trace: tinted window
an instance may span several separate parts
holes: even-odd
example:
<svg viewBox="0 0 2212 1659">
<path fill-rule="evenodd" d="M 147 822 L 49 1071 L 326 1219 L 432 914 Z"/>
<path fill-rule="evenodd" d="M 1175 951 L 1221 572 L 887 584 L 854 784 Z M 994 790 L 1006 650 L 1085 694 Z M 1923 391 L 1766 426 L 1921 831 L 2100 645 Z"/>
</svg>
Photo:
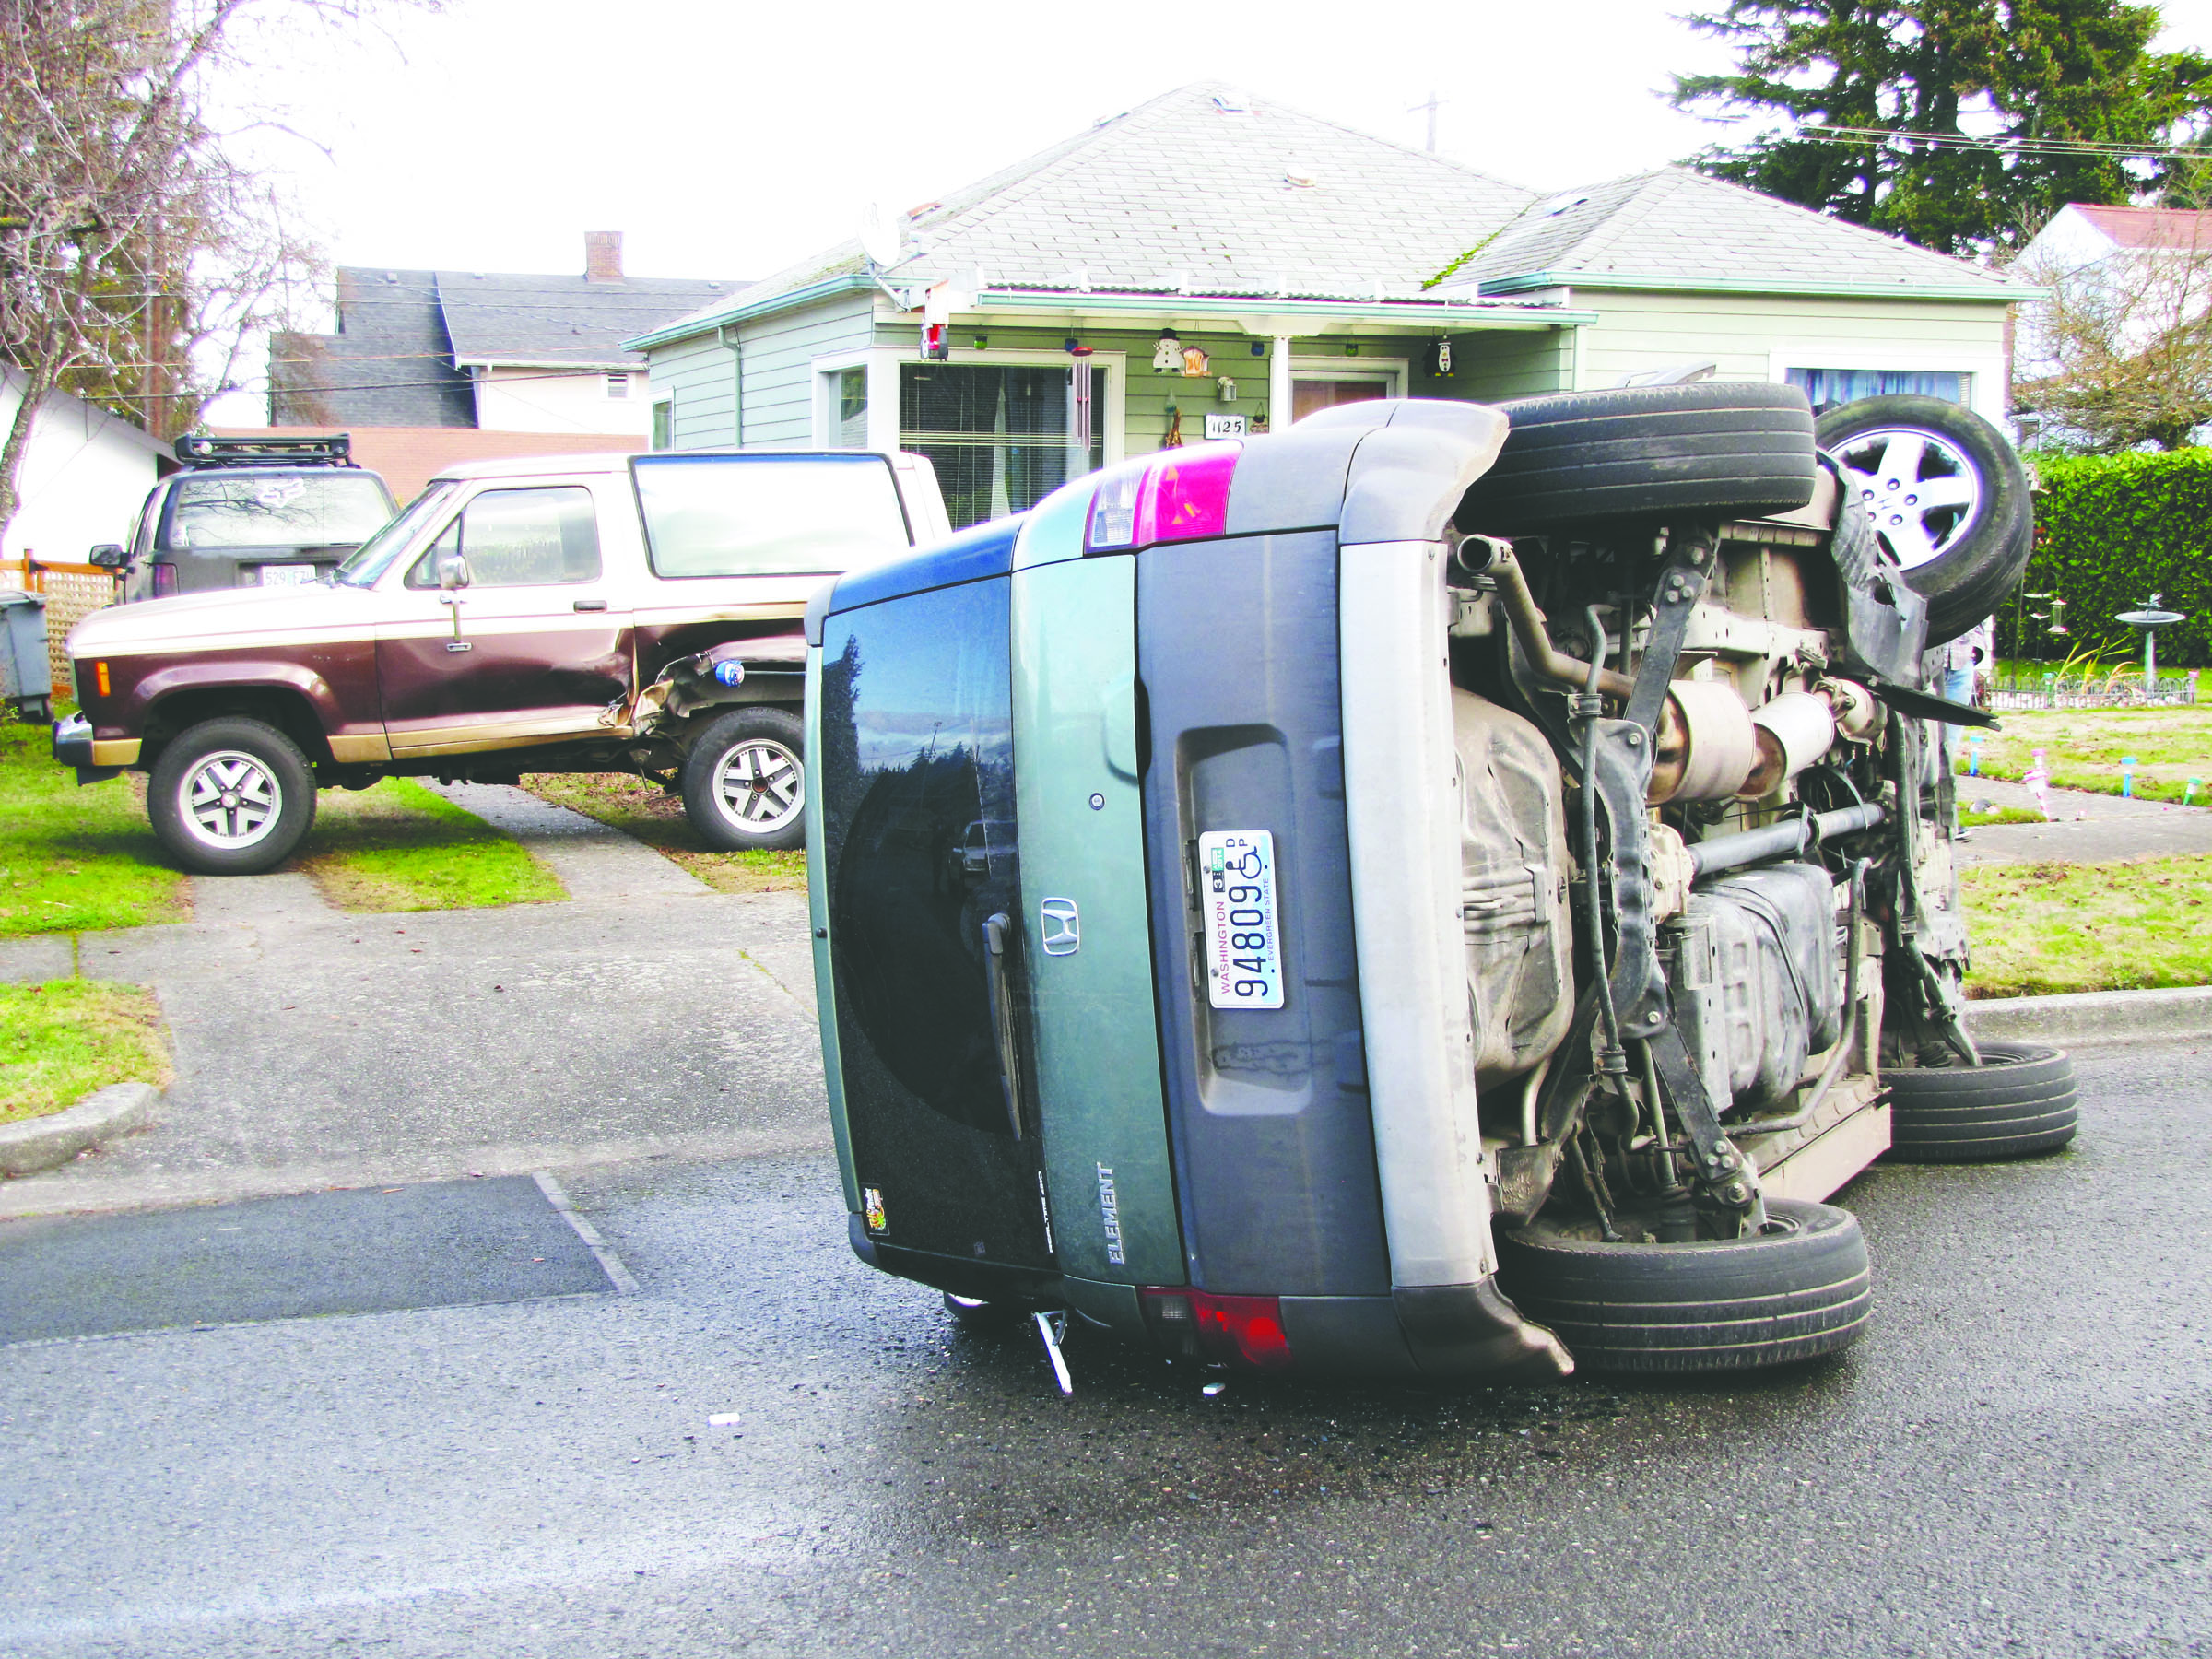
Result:
<svg viewBox="0 0 2212 1659">
<path fill-rule="evenodd" d="M 638 457 L 633 468 L 653 571 L 663 578 L 833 573 L 881 561 L 908 550 L 910 535 L 889 464 L 880 455 L 794 457 L 665 454 Z"/>
<path fill-rule="evenodd" d="M 165 546 L 175 548 L 339 546 L 362 543 L 381 527 L 392 513 L 393 504 L 379 478 L 358 472 L 335 471 L 316 474 L 259 473 L 185 477 L 174 488 Z"/>
<path fill-rule="evenodd" d="M 599 579 L 601 559 L 592 492 L 579 486 L 487 490 L 470 500 L 458 518 L 407 573 L 407 587 L 437 588 L 439 559 L 456 550 L 467 561 L 470 586 L 488 588 L 583 582 Z"/>
<path fill-rule="evenodd" d="M 825 637 L 820 769 L 841 1019 L 910 1094 L 943 1115 L 996 1136 L 1009 1133 L 983 959 L 983 921 L 996 910 L 1019 911 L 1012 893 L 1014 822 L 1006 582 L 1002 578 L 925 594 L 830 618 Z"/>
</svg>

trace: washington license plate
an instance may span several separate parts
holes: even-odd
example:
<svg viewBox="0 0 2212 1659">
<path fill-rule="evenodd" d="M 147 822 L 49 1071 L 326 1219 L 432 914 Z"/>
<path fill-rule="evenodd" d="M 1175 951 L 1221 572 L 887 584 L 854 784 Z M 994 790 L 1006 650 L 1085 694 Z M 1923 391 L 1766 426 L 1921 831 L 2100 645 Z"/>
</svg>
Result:
<svg viewBox="0 0 2212 1659">
<path fill-rule="evenodd" d="M 1209 1002 L 1214 1008 L 1277 1009 L 1284 1005 L 1276 887 L 1276 861 L 1271 831 L 1206 831 L 1199 836 L 1200 901 L 1206 919 L 1206 965 Z"/>
<path fill-rule="evenodd" d="M 260 584 L 265 586 L 302 586 L 314 584 L 317 575 L 317 568 L 312 564 L 262 565 L 259 573 Z"/>
</svg>

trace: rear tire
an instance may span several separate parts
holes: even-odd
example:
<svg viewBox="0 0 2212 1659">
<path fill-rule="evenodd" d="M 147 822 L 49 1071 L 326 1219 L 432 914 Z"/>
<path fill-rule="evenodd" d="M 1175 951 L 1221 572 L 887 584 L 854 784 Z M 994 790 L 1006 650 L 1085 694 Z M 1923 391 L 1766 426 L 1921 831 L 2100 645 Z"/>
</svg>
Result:
<svg viewBox="0 0 2212 1659">
<path fill-rule="evenodd" d="M 2077 1128 L 2077 1089 L 2069 1054 L 2044 1045 L 1994 1042 L 1977 1044 L 1984 1065 L 1885 1069 L 1881 1077 L 1891 1092 L 1892 1145 L 1886 1160 L 1903 1164 L 1997 1161 L 2053 1151 L 2071 1142 Z"/>
<path fill-rule="evenodd" d="M 297 744 L 278 728 L 256 719 L 232 716 L 202 721 L 172 739 L 161 752 L 148 779 L 148 817 L 159 843 L 182 866 L 194 874 L 235 876 L 265 873 L 288 860 L 312 825 L 317 802 L 312 769 Z"/>
<path fill-rule="evenodd" d="M 1617 517 L 1660 519 L 1685 512 L 1752 516 L 1804 507 L 1813 498 L 1817 471 L 1811 411 L 1802 392 L 1793 386 L 1761 382 L 1712 381 L 1681 385 L 1637 387 L 1551 395 L 1500 404 L 1512 424 L 1496 465 L 1469 489 L 1457 519 L 1462 530 L 1504 534 Z"/>
<path fill-rule="evenodd" d="M 1970 409 L 1923 394 L 1896 394 L 1862 399 L 1829 411 L 1817 425 L 1818 441 L 1841 468 L 1846 510 L 1855 502 L 1903 568 L 1907 582 L 1928 601 L 1927 644 L 1942 644 L 1968 631 L 1992 614 L 2020 580 L 2032 551 L 2032 509 L 2027 475 L 2011 445 L 1997 429 Z"/>
<path fill-rule="evenodd" d="M 1816 1202 L 1769 1200 L 1770 1231 L 1746 1240 L 1681 1242 L 1610 1242 L 1574 1235 L 1541 1216 L 1530 1227 L 1499 1230 L 1500 1284 L 1524 1316 L 1555 1331 L 1580 1366 L 1600 1371 L 1681 1374 L 1735 1371 L 1811 1359 L 1840 1351 L 1862 1335 L 1870 1311 L 1869 1263 L 1860 1223 L 1849 1212 Z"/>
<path fill-rule="evenodd" d="M 798 718 L 782 708 L 757 705 L 732 709 L 711 721 L 688 751 L 682 772 L 682 788 L 688 819 L 710 846 L 723 851 L 794 849 L 804 845 L 804 730 Z"/>
</svg>

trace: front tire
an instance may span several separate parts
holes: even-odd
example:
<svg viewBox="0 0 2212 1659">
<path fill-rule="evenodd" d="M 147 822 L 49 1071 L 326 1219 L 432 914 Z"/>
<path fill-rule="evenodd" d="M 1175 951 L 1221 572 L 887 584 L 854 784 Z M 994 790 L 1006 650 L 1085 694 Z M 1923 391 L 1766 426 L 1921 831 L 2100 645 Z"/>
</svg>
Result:
<svg viewBox="0 0 2212 1659">
<path fill-rule="evenodd" d="M 708 724 L 688 752 L 682 772 L 682 788 L 688 819 L 711 846 L 724 851 L 794 849 L 804 844 L 803 728 L 797 717 L 778 707 L 752 706 L 729 710 Z"/>
<path fill-rule="evenodd" d="M 2053 1151 L 2071 1142 L 2077 1128 L 2077 1092 L 2070 1056 L 2063 1051 L 2041 1045 L 1990 1041 L 1977 1044 L 1983 1065 L 1884 1069 L 1882 1080 L 1891 1092 L 1892 1144 L 1886 1161 L 1903 1163 L 1952 1163 L 2004 1160 Z"/>
<path fill-rule="evenodd" d="M 290 857 L 312 824 L 317 801 L 312 769 L 297 744 L 278 728 L 257 719 L 231 716 L 200 722 L 171 740 L 159 755 L 148 780 L 148 816 L 158 841 L 170 855 L 194 874 L 228 876 L 263 874 Z"/>
<path fill-rule="evenodd" d="M 1524 1316 L 1554 1330 L 1580 1365 L 1599 1371 L 1681 1374 L 1734 1371 L 1806 1360 L 1838 1352 L 1861 1335 L 1870 1312 L 1870 1266 L 1857 1218 L 1830 1205 L 1771 1198 L 1768 1231 L 1753 1237 L 1728 1241 L 1608 1242 L 1540 1216 L 1532 1225 L 1498 1232 L 1500 1285 Z"/>
<path fill-rule="evenodd" d="M 2027 475 L 2011 445 L 1990 423 L 1962 406 L 1922 394 L 1892 394 L 1862 399 L 1831 410 L 1817 423 L 1818 441 L 1841 469 L 1845 509 L 1856 504 L 1902 567 L 1907 582 L 1928 601 L 1927 641 L 1931 646 L 1956 639 L 1993 614 L 2021 578 L 2032 551 L 2032 511 Z"/>
</svg>

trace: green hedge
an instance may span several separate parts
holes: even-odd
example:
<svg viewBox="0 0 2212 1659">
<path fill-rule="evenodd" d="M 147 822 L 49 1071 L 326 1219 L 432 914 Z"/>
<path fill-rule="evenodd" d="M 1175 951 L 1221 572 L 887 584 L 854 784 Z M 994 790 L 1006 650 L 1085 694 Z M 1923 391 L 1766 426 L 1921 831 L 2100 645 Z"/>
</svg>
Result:
<svg viewBox="0 0 2212 1659">
<path fill-rule="evenodd" d="M 2164 607 L 2187 614 L 2187 620 L 2163 632 L 2159 641 L 2159 662 L 2182 667 L 2212 665 L 2212 448 L 2103 456 L 2030 456 L 2045 488 L 2035 497 L 2037 548 L 2022 587 L 2030 592 L 2054 592 L 2065 600 L 2066 640 L 2049 639 L 2032 620 L 2015 635 L 2022 606 L 2008 599 L 1999 616 L 1999 654 L 2055 658 L 2083 647 L 2104 646 L 2113 657 L 2140 656 L 2141 634 L 2111 619 L 2117 613 L 2136 608 L 2156 590 Z"/>
</svg>

